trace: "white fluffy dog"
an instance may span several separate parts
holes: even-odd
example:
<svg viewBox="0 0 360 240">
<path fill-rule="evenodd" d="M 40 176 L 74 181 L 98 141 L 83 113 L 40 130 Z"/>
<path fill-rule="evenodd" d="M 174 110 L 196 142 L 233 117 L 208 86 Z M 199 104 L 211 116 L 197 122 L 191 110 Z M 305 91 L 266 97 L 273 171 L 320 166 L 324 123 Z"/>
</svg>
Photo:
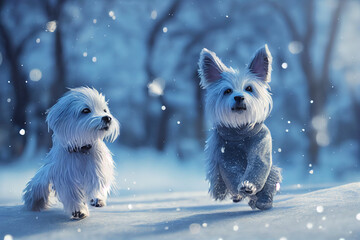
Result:
<svg viewBox="0 0 360 240">
<path fill-rule="evenodd" d="M 256 52 L 247 68 L 242 71 L 228 67 L 217 57 L 215 53 L 204 48 L 200 54 L 199 69 L 201 80 L 200 84 L 206 91 L 206 110 L 213 124 L 213 128 L 206 144 L 207 164 L 207 179 L 211 185 L 209 191 L 214 199 L 223 200 L 230 194 L 234 202 L 238 202 L 245 198 L 250 198 L 249 205 L 254 209 L 266 210 L 272 208 L 274 197 L 282 180 L 281 169 L 272 164 L 272 140 L 270 131 L 264 123 L 271 111 L 273 103 L 269 90 L 269 82 L 271 81 L 272 57 L 266 44 Z"/>
<path fill-rule="evenodd" d="M 45 209 L 50 206 L 49 199 L 50 190 L 53 189 L 56 195 L 64 207 L 65 211 L 72 214 L 72 219 L 81 219 L 87 217 L 89 213 L 87 202 L 96 207 L 101 207 L 106 205 L 107 196 L 114 181 L 114 164 L 111 153 L 103 141 L 104 139 L 112 142 L 119 136 L 119 123 L 111 114 L 104 96 L 95 89 L 86 87 L 72 89 L 63 96 L 48 112 L 46 120 L 50 129 L 53 130 L 53 145 L 46 158 L 45 163 L 28 183 L 24 191 L 23 200 L 25 205 L 29 210 L 38 211 Z"/>
</svg>

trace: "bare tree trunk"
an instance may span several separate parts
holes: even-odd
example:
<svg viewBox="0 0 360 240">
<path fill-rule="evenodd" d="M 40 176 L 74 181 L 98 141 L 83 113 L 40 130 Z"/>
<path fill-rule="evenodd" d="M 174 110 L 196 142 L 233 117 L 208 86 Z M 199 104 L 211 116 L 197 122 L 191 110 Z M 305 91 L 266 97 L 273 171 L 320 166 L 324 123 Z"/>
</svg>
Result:
<svg viewBox="0 0 360 240">
<path fill-rule="evenodd" d="M 61 15 L 66 2 L 66 0 L 58 0 L 52 4 L 48 0 L 45 5 L 45 10 L 49 21 L 56 21 L 57 27 L 54 33 L 55 35 L 54 43 L 55 55 L 54 57 L 55 61 L 55 73 L 54 80 L 50 88 L 51 96 L 51 100 L 49 106 L 53 105 L 57 100 L 66 90 L 66 68 L 64 56 L 64 52 L 62 32 L 63 22 L 61 18 Z"/>
<path fill-rule="evenodd" d="M 306 19 L 305 33 L 302 37 L 293 19 L 289 14 L 289 12 L 285 10 L 283 6 L 275 2 L 271 2 L 271 6 L 281 14 L 294 41 L 301 41 L 303 45 L 303 51 L 300 55 L 300 62 L 305 78 L 307 85 L 308 94 L 312 102 L 309 108 L 309 117 L 308 122 L 310 125 L 313 118 L 324 114 L 326 105 L 329 95 L 330 79 L 329 74 L 331 61 L 337 35 L 340 24 L 339 20 L 346 1 L 344 0 L 339 0 L 331 19 L 328 41 L 325 46 L 324 51 L 324 55 L 322 65 L 322 69 L 318 72 L 315 71 L 314 62 L 311 53 L 310 55 L 315 32 L 315 0 L 306 0 L 303 11 L 305 21 Z M 307 132 L 309 146 L 308 151 L 309 154 L 308 159 L 309 163 L 314 165 L 318 164 L 318 158 L 320 147 L 316 139 L 317 131 L 311 125 Z"/>
<path fill-rule="evenodd" d="M 27 142 L 27 134 L 23 135 L 19 135 L 19 130 L 24 129 L 26 134 L 28 129 L 27 124 L 27 120 L 26 111 L 29 101 L 29 95 L 28 90 L 26 84 L 26 78 L 23 74 L 20 65 L 18 56 L 14 56 L 10 61 L 11 75 L 11 81 L 13 85 L 14 89 L 15 103 L 12 120 L 13 126 L 11 130 L 11 146 L 13 153 L 16 157 L 21 155 L 23 152 Z"/>
<path fill-rule="evenodd" d="M 57 99 L 61 97 L 66 90 L 66 67 L 64 55 L 63 36 L 63 23 L 62 19 L 60 19 L 66 0 L 58 0 L 52 3 L 48 0 L 44 4 L 44 11 L 49 21 L 56 21 L 57 27 L 54 33 L 54 63 L 55 69 L 54 73 L 53 80 L 50 86 L 49 102 L 44 106 L 40 107 L 38 116 L 41 120 L 45 120 L 44 112 L 56 103 Z M 38 133 L 39 137 L 37 142 L 38 146 L 42 146 L 51 147 L 51 136 L 48 132 L 48 127 L 44 124 L 40 124 L 38 129 Z"/>
<path fill-rule="evenodd" d="M 66 68 L 64 58 L 64 51 L 63 44 L 62 35 L 61 22 L 55 32 L 55 63 L 56 69 L 55 73 L 54 80 L 51 86 L 51 99 L 50 106 L 54 104 L 57 100 L 57 99 L 61 97 L 66 90 Z"/>
<path fill-rule="evenodd" d="M 166 145 L 167 138 L 168 134 L 168 121 L 171 114 L 171 108 L 167 107 L 166 110 L 162 111 L 162 114 L 160 115 L 160 119 L 158 123 L 158 133 L 156 141 L 156 149 L 160 151 L 162 151 L 165 149 Z M 163 106 L 167 106 L 163 95 L 159 97 L 160 99 L 160 101 Z"/>
<path fill-rule="evenodd" d="M 172 20 L 174 14 L 178 9 L 181 3 L 181 0 L 174 0 L 164 15 L 156 22 L 154 26 L 150 32 L 149 37 L 147 43 L 147 58 L 145 67 L 145 71 L 147 76 L 147 81 L 144 90 L 146 98 L 146 103 L 148 106 L 151 102 L 151 98 L 148 93 L 148 84 L 152 82 L 156 75 L 153 70 L 152 65 L 153 60 L 152 58 L 155 45 L 158 35 L 162 33 L 162 29 L 166 23 Z M 158 132 L 155 138 L 155 144 L 157 149 L 161 151 L 165 148 L 166 139 L 168 130 L 168 115 L 171 106 L 167 105 L 166 101 L 164 96 L 160 96 L 160 103 L 168 108 L 164 111 L 160 111 L 160 118 Z M 154 129 L 153 126 L 153 121 L 151 121 L 152 115 L 150 111 L 146 109 L 144 118 L 145 132 L 144 144 L 150 144 L 151 142 Z"/>
<path fill-rule="evenodd" d="M 27 81 L 26 75 L 23 72 L 20 62 L 20 57 L 24 50 L 26 45 L 26 41 L 38 32 L 38 29 L 34 29 L 29 31 L 27 35 L 22 39 L 18 45 L 14 45 L 13 38 L 1 19 L 0 21 L 0 39 L 3 45 L 7 63 L 10 65 L 10 77 L 11 79 L 10 84 L 12 84 L 14 92 L 14 100 L 15 104 L 13 109 L 12 118 L 11 117 L 13 126 L 11 130 L 10 143 L 11 148 L 13 156 L 18 157 L 22 154 L 25 148 L 27 141 L 27 135 L 26 133 L 28 129 L 27 124 L 27 117 L 26 110 L 30 99 L 26 81 Z M 3 7 L 6 1 L 0 1 L 0 12 L 3 11 Z M 21 129 L 25 129 L 25 135 L 18 134 Z"/>
<path fill-rule="evenodd" d="M 360 101 L 356 96 L 356 91 L 353 89 L 349 89 L 352 102 L 352 106 L 355 119 L 354 120 L 354 126 L 353 130 L 355 138 L 355 142 L 356 141 L 358 146 L 357 153 L 357 167 L 360 167 L 360 123 Z"/>
</svg>

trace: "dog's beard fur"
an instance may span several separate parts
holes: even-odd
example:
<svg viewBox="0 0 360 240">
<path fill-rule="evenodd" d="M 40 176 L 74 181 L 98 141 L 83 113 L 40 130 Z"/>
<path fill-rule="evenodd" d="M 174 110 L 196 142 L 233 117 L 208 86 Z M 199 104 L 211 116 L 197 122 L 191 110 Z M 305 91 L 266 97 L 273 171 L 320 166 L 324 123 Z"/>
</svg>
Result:
<svg viewBox="0 0 360 240">
<path fill-rule="evenodd" d="M 111 114 L 104 96 L 95 89 L 87 88 L 83 87 L 83 88 L 72 89 L 55 104 L 48 112 L 46 121 L 48 122 L 49 128 L 53 130 L 53 142 L 61 144 L 65 148 L 71 148 L 80 147 L 94 142 L 99 139 L 102 140 L 104 139 L 113 142 L 119 134 L 119 123 Z M 112 119 L 109 124 L 105 123 L 102 118 L 107 116 Z M 87 113 L 81 112 L 87 107 L 91 112 Z"/>
<path fill-rule="evenodd" d="M 272 109 L 272 99 L 268 90 L 269 86 L 266 82 L 262 82 L 256 79 L 257 78 L 249 73 L 242 75 L 237 71 L 227 72 L 222 74 L 223 79 L 211 85 L 207 88 L 206 99 L 206 107 L 207 113 L 215 125 L 220 125 L 228 127 L 241 127 L 245 125 L 252 125 L 265 121 Z M 247 110 L 234 111 L 233 109 L 236 102 L 234 97 L 239 95 L 244 97 L 243 103 Z M 224 95 L 224 91 L 229 88 L 232 89 L 233 93 Z M 251 92 L 244 91 L 247 86 L 251 86 L 253 91 Z"/>
<path fill-rule="evenodd" d="M 206 111 L 210 119 L 214 126 L 218 125 L 235 128 L 247 125 L 251 127 L 258 123 L 264 122 L 270 113 L 272 109 L 273 102 L 271 97 L 269 84 L 270 80 L 272 56 L 266 47 L 257 52 L 248 68 L 244 69 L 243 73 L 230 67 L 225 66 L 217 56 L 212 52 L 206 49 L 201 52 L 199 63 L 199 73 L 201 80 L 200 84 L 206 91 Z M 242 102 L 246 109 L 233 111 L 234 106 L 236 105 L 235 96 L 240 96 L 244 98 Z M 233 91 L 227 95 L 223 93 L 229 88 Z M 245 90 L 249 85 L 253 92 Z"/>
</svg>

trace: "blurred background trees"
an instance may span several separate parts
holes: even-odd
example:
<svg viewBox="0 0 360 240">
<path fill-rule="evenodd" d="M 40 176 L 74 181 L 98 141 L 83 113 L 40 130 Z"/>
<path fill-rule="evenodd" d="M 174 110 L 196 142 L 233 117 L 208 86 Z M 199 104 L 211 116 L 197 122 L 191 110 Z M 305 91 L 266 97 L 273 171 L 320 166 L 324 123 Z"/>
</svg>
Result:
<svg viewBox="0 0 360 240">
<path fill-rule="evenodd" d="M 109 1 L 15 0 L 0 0 L 0 116 L 0 163 L 13 162 L 23 156 L 31 156 L 38 151 L 49 147 L 50 138 L 45 121 L 45 111 L 70 87 L 93 86 L 103 92 L 110 101 L 111 110 L 121 123 L 121 136 L 116 145 L 131 148 L 153 148 L 159 151 L 175 150 L 181 160 L 191 160 L 196 154 L 201 153 L 209 126 L 203 107 L 203 91 L 198 87 L 197 64 L 200 51 L 204 47 L 211 49 L 228 65 L 243 69 L 256 49 L 267 43 L 274 57 L 272 88 L 274 103 L 274 109 L 267 122 L 273 134 L 274 158 L 284 166 L 294 166 L 307 171 L 310 166 L 331 166 L 338 175 L 358 168 L 360 161 L 360 74 L 360 58 L 357 53 L 360 49 L 359 15 L 360 2 L 355 0 L 303 1 L 290 0 L 220 1 Z"/>
</svg>

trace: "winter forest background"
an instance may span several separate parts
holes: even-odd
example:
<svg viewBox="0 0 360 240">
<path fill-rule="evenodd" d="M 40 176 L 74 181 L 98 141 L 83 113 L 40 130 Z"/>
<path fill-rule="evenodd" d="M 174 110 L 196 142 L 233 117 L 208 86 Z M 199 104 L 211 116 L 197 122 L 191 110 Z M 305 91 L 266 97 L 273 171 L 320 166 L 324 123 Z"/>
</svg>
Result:
<svg viewBox="0 0 360 240">
<path fill-rule="evenodd" d="M 197 64 L 200 51 L 204 47 L 214 51 L 228 65 L 243 69 L 256 49 L 267 43 L 274 58 L 271 84 L 275 108 L 266 122 L 273 136 L 273 160 L 284 169 L 285 183 L 340 182 L 360 180 L 360 44 L 360 0 L 299 1 L 295 0 L 216 1 L 110 0 L 105 1 L 33 0 L 0 0 L 0 168 L 6 168 L 25 161 L 36 170 L 51 145 L 51 136 L 45 122 L 45 113 L 68 88 L 86 85 L 97 88 L 109 99 L 110 108 L 121 124 L 121 137 L 110 146 L 119 165 L 130 160 L 135 164 L 145 161 L 130 156 L 153 156 L 155 160 L 177 172 L 176 166 L 188 166 L 189 170 L 205 179 L 203 148 L 207 133 L 210 127 L 203 109 L 203 92 L 199 87 Z"/>
</svg>

